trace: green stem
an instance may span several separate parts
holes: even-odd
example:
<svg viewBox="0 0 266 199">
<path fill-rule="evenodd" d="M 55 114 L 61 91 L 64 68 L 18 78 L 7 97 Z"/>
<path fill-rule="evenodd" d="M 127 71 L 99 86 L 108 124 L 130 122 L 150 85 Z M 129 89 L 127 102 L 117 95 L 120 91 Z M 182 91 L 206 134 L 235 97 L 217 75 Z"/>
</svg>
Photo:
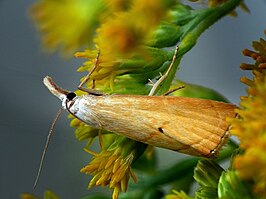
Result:
<svg viewBox="0 0 266 199">
<path fill-rule="evenodd" d="M 172 69 L 168 77 L 162 85 L 160 91 L 157 93 L 160 94 L 164 93 L 169 90 L 171 83 L 175 76 L 179 64 L 178 64 L 185 53 L 186 53 L 194 47 L 198 39 L 202 33 L 221 18 L 232 11 L 235 7 L 239 5 L 239 3 L 243 0 L 231 0 L 218 7 L 214 8 L 209 8 L 204 10 L 200 10 L 195 18 L 193 19 L 188 23 L 182 27 L 183 31 L 180 44 L 177 58 L 176 63 Z M 175 50 L 171 51 L 172 57 L 174 53 L 174 51 Z"/>
<path fill-rule="evenodd" d="M 209 8 L 204 10 L 200 10 L 197 16 L 187 24 L 181 28 L 184 28 L 183 35 L 181 38 L 180 51 L 179 51 L 181 56 L 185 54 L 187 52 L 196 44 L 197 40 L 202 33 L 212 25 L 220 19 L 229 13 L 233 10 L 239 5 L 242 0 L 230 0 L 220 6 L 213 8 Z"/>
<path fill-rule="evenodd" d="M 141 187 L 144 189 L 148 189 L 157 186 L 167 184 L 185 176 L 195 167 L 197 163 L 200 158 L 189 158 L 191 159 L 186 159 L 174 165 L 167 169 L 156 172 L 156 176 L 152 176 L 145 179 L 145 183 L 144 183 L 140 185 L 139 183 L 139 187 Z"/>
</svg>

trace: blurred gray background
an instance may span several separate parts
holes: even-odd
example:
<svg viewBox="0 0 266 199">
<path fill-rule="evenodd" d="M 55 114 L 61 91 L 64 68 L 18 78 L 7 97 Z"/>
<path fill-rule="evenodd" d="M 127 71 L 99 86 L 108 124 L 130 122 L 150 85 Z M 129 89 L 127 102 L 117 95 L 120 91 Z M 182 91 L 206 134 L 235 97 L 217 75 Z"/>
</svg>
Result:
<svg viewBox="0 0 266 199">
<path fill-rule="evenodd" d="M 74 129 L 70 128 L 66 112 L 58 121 L 41 177 L 37 188 L 33 190 L 33 185 L 40 158 L 49 128 L 61 103 L 42 85 L 43 76 L 49 75 L 53 77 L 59 85 L 69 90 L 75 90 L 82 74 L 76 73 L 76 69 L 84 61 L 73 59 L 63 60 L 60 56 L 45 54 L 40 45 L 39 37 L 26 11 L 35 0 L 23 0 L 19 1 L 9 0 L 1 0 L 0 5 L 0 85 L 2 94 L 0 100 L 0 199 L 18 199 L 21 192 L 32 192 L 41 196 L 46 188 L 54 190 L 63 199 L 74 199 L 100 189 L 87 190 L 87 183 L 90 177 L 80 173 L 79 169 L 89 161 L 89 156 L 82 150 L 82 146 L 74 137 Z M 263 31 L 266 27 L 266 1 L 248 0 L 246 2 L 251 11 L 250 15 L 238 10 L 238 18 L 226 17 L 207 30 L 198 41 L 198 45 L 185 56 L 181 64 L 181 69 L 178 73 L 178 78 L 188 82 L 198 84 L 212 88 L 220 92 L 232 102 L 238 104 L 240 96 L 245 94 L 245 87 L 239 82 L 239 78 L 250 73 L 245 73 L 239 69 L 239 63 L 252 61 L 240 55 L 242 50 L 251 46 L 251 41 L 256 40 L 263 36 Z M 165 168 L 184 155 L 164 150 L 158 150 L 159 154 L 164 153 L 159 162 L 161 168 Z"/>
</svg>

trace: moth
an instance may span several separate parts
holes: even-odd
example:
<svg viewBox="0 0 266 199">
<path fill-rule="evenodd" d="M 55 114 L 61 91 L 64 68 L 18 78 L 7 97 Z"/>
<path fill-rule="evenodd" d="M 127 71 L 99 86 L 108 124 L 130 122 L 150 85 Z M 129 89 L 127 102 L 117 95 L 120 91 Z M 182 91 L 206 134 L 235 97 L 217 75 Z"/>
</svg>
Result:
<svg viewBox="0 0 266 199">
<path fill-rule="evenodd" d="M 43 81 L 47 88 L 57 97 L 62 101 L 62 107 L 70 112 L 74 116 L 85 123 L 97 129 L 104 129 L 150 145 L 172 150 L 191 155 L 209 157 L 213 156 L 223 145 L 226 141 L 229 135 L 228 131 L 229 125 L 226 121 L 226 117 L 235 117 L 236 113 L 234 111 L 235 105 L 225 103 L 211 100 L 194 98 L 167 96 L 149 96 L 127 95 L 121 95 L 115 94 L 111 95 L 107 95 L 96 93 L 86 94 L 81 96 L 77 96 L 73 93 L 62 89 L 55 84 L 51 77 L 46 76 Z"/>
<path fill-rule="evenodd" d="M 82 88 L 82 85 L 87 82 L 91 74 L 97 66 L 98 54 L 95 60 L 95 66 L 78 87 L 79 89 L 87 92 L 87 94 L 80 96 L 76 96 L 76 94 L 63 89 L 56 85 L 52 78 L 48 76 L 44 78 L 43 82 L 50 92 L 62 101 L 62 107 L 58 113 L 48 135 L 45 147 L 42 156 L 38 172 L 34 186 L 36 185 L 39 177 L 52 132 L 56 121 L 62 110 L 66 110 L 76 118 L 93 127 L 99 129 L 104 129 L 140 142 L 159 147 L 195 156 L 212 157 L 215 155 L 228 139 L 229 135 L 228 131 L 229 125 L 226 121 L 227 116 L 232 118 L 236 116 L 234 110 L 236 105 L 210 100 L 184 97 L 164 96 L 153 96 L 159 86 L 167 77 L 174 64 L 177 54 L 178 46 L 176 48 L 172 61 L 166 73 L 155 83 L 150 92 L 149 96 L 127 95 L 122 95 L 116 94 L 108 95 L 96 90 Z"/>
</svg>

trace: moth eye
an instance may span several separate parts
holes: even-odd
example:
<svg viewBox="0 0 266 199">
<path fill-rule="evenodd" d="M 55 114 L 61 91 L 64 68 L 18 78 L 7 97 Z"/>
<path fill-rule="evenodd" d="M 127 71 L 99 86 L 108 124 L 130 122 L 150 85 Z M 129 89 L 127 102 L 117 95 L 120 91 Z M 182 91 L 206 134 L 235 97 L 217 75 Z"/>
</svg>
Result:
<svg viewBox="0 0 266 199">
<path fill-rule="evenodd" d="M 71 92 L 67 94 L 66 97 L 70 102 L 72 99 L 76 97 L 76 94 L 73 92 Z"/>
</svg>

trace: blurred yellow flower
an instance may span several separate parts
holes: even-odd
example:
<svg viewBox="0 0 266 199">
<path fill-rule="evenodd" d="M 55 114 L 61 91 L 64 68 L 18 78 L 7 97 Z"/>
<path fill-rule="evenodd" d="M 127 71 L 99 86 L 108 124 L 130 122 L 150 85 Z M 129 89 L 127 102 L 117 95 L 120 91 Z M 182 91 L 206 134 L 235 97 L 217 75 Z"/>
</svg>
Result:
<svg viewBox="0 0 266 199">
<path fill-rule="evenodd" d="M 124 54 L 131 53 L 135 51 L 140 49 L 145 43 L 152 32 L 155 28 L 167 14 L 167 9 L 170 5 L 168 1 L 160 0 L 147 0 L 143 1 L 139 0 L 133 0 L 129 10 L 128 8 L 125 12 L 118 12 L 112 17 L 103 21 L 101 27 L 97 31 L 98 34 L 95 39 L 95 43 L 102 49 L 109 53 L 113 54 L 115 56 L 118 54 Z M 116 7 L 118 7 L 117 4 L 110 4 Z"/>
<path fill-rule="evenodd" d="M 44 194 L 43 199 L 59 199 L 59 197 L 52 191 L 48 190 L 44 192 Z M 21 199 L 40 199 L 40 197 L 38 197 L 32 194 L 28 193 L 22 193 L 21 195 Z"/>
<path fill-rule="evenodd" d="M 99 0 L 92 0 L 88 1 L 78 0 L 39 0 L 39 2 L 35 3 L 31 9 L 31 16 L 36 22 L 37 27 L 42 34 L 42 41 L 45 47 L 49 48 L 50 50 L 54 50 L 61 47 L 62 52 L 68 54 L 72 53 L 79 48 L 83 46 L 88 45 L 91 39 L 95 35 L 95 30 L 98 26 L 100 16 L 104 9 L 103 1 Z"/>
<path fill-rule="evenodd" d="M 126 0 L 128 1 L 122 0 L 111 0 L 113 1 L 107 0 L 103 0 L 109 9 L 112 13 L 125 11 L 129 9 L 130 9 L 131 5 L 134 0 Z"/>
<path fill-rule="evenodd" d="M 232 126 L 230 132 L 238 137 L 240 141 L 240 146 L 244 151 L 244 153 L 236 156 L 233 162 L 234 168 L 238 171 L 241 178 L 254 183 L 253 190 L 254 192 L 262 197 L 266 198 L 266 158 L 265 154 L 266 148 L 266 76 L 266 41 L 262 39 L 258 42 L 253 42 L 253 47 L 257 52 L 246 50 L 243 51 L 244 55 L 252 57 L 256 61 L 255 64 L 242 64 L 240 68 L 247 70 L 252 70 L 254 76 L 252 80 L 247 78 L 243 78 L 240 80 L 248 86 L 248 95 L 241 98 L 241 104 L 242 109 L 237 110 L 239 117 L 231 120 L 231 124 Z"/>
<path fill-rule="evenodd" d="M 61 49 L 63 53 L 71 53 L 80 48 L 92 44 L 93 39 L 98 44 L 101 49 L 105 49 L 109 53 L 117 53 L 115 52 L 124 53 L 133 52 L 133 50 L 144 44 L 145 40 L 154 29 L 166 15 L 168 9 L 173 3 L 169 0 L 147 0 L 143 1 L 137 0 L 125 1 L 117 0 L 113 1 L 99 0 L 91 0 L 87 1 L 81 0 L 40 0 L 31 7 L 31 15 L 41 33 L 44 46 L 50 49 L 50 50 Z"/>
<path fill-rule="evenodd" d="M 20 198 L 23 199 L 40 199 L 38 197 L 32 194 L 28 193 L 22 193 Z"/>
<path fill-rule="evenodd" d="M 81 172 L 92 175 L 94 176 L 90 182 L 88 187 L 90 188 L 94 186 L 100 186 L 98 185 L 107 186 L 114 190 L 112 197 L 113 199 L 117 199 L 119 194 L 121 191 L 126 192 L 128 186 L 128 182 L 131 177 L 135 183 L 136 181 L 136 177 L 133 172 L 131 168 L 132 163 L 138 156 L 144 152 L 145 148 L 140 147 L 138 142 L 122 137 L 118 137 L 114 143 L 106 149 L 102 149 L 99 154 L 86 149 L 84 150 L 86 151 L 94 156 L 88 165 L 81 169 Z"/>
</svg>

